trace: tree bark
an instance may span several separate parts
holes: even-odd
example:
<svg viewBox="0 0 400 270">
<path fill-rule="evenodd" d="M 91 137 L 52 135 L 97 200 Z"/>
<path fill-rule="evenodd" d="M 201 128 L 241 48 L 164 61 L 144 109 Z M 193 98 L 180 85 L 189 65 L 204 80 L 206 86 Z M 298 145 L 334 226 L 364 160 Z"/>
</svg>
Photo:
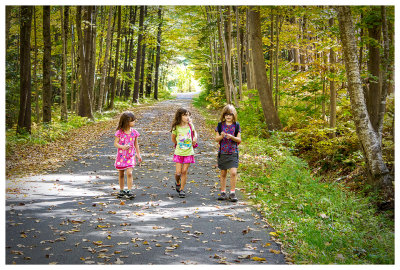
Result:
<svg viewBox="0 0 400 270">
<path fill-rule="evenodd" d="M 35 45 L 34 54 L 34 61 L 33 66 L 34 64 L 33 75 L 33 84 L 35 91 L 35 107 L 36 123 L 39 124 L 40 122 L 40 113 L 39 98 L 40 88 L 38 84 L 37 77 L 37 63 L 38 65 L 37 57 L 38 53 L 37 42 L 37 38 L 36 19 L 36 7 L 33 7 L 33 12 L 34 32 L 34 47 Z"/>
<path fill-rule="evenodd" d="M 31 133 L 31 61 L 30 52 L 31 44 L 30 39 L 31 33 L 32 11 L 32 6 L 21 6 L 20 31 L 21 40 L 20 47 L 20 105 L 18 118 L 17 133 L 22 133 L 26 132 Z"/>
<path fill-rule="evenodd" d="M 225 52 L 225 60 L 226 74 L 226 78 L 228 86 L 228 90 L 231 98 L 230 102 L 232 102 L 232 97 L 236 108 L 237 106 L 238 108 L 237 92 L 236 88 L 234 85 L 232 75 L 232 56 L 231 52 L 232 46 L 232 27 L 230 10 L 230 6 L 228 6 L 225 12 L 227 19 L 224 23 L 225 27 L 224 35 L 222 35 Z M 221 9 L 220 8 L 220 11 L 221 23 L 223 20 Z"/>
<path fill-rule="evenodd" d="M 62 25 L 62 40 L 63 44 L 62 49 L 63 53 L 62 54 L 62 67 L 61 94 L 61 121 L 67 122 L 68 118 L 67 109 L 67 104 L 66 83 L 66 76 L 67 54 L 67 44 L 68 28 L 69 10 L 69 6 L 65 6 L 60 8 L 60 13 Z M 63 13 L 64 10 L 64 15 Z"/>
<path fill-rule="evenodd" d="M 154 65 L 154 48 L 151 48 L 149 51 L 148 64 L 149 65 L 147 73 L 146 82 L 146 97 L 150 97 L 151 93 L 152 83 L 152 77 Z"/>
<path fill-rule="evenodd" d="M 110 91 L 110 101 L 109 108 L 112 109 L 114 108 L 114 101 L 116 90 L 117 77 L 118 73 L 119 63 L 119 48 L 120 44 L 121 26 L 121 6 L 118 6 L 118 17 L 117 36 L 116 54 L 115 58 L 114 75 L 113 77 L 112 84 Z"/>
<path fill-rule="evenodd" d="M 218 28 L 218 34 L 219 38 L 221 63 L 224 86 L 226 98 L 228 104 L 231 104 L 231 98 L 229 86 L 227 78 L 227 74 L 226 67 L 224 59 L 225 56 L 224 51 L 224 43 L 222 39 L 223 32 L 222 27 L 222 16 L 219 16 L 219 18 L 217 18 Z M 221 7 L 218 7 L 219 12 L 221 15 Z"/>
<path fill-rule="evenodd" d="M 238 70 L 239 88 L 239 99 L 242 100 L 242 66 L 241 51 L 240 47 L 241 49 L 240 28 L 239 11 L 239 7 L 236 7 L 235 14 L 236 12 L 236 25 L 237 31 L 237 52 L 238 66 Z"/>
<path fill-rule="evenodd" d="M 137 55 L 136 59 L 135 76 L 134 86 L 133 99 L 133 103 L 138 103 L 139 99 L 140 76 L 142 49 L 143 30 L 144 14 L 145 8 L 144 6 L 140 6 L 139 25 L 139 29 L 137 47 Z"/>
<path fill-rule="evenodd" d="M 253 54 L 253 67 L 254 71 L 255 85 L 258 91 L 264 114 L 265 120 L 269 130 L 276 130 L 281 129 L 282 126 L 277 113 L 275 109 L 273 101 L 272 92 L 269 85 L 265 67 L 265 62 L 263 52 L 263 47 L 261 31 L 260 13 L 258 9 L 250 7 L 248 14 L 249 26 L 250 45 L 250 49 Z"/>
<path fill-rule="evenodd" d="M 371 25 L 368 29 L 369 38 L 368 49 L 369 58 L 368 63 L 368 70 L 371 75 L 369 78 L 369 84 L 368 93 L 366 97 L 367 103 L 367 107 L 370 118 L 370 120 L 375 131 L 378 131 L 378 114 L 381 94 L 380 73 L 381 72 L 380 67 L 381 62 L 380 55 L 381 26 L 381 19 L 379 15 L 380 13 L 380 6 L 376 6 L 372 8 L 372 14 L 368 17 L 372 20 Z"/>
<path fill-rule="evenodd" d="M 155 70 L 154 89 L 154 99 L 157 100 L 158 100 L 158 95 L 159 75 L 160 64 L 161 48 L 161 44 L 162 24 L 162 6 L 159 6 L 158 13 L 158 19 L 159 21 L 157 35 L 157 48 L 156 57 Z"/>
<path fill-rule="evenodd" d="M 361 76 L 359 72 L 356 40 L 351 11 L 349 6 L 341 6 L 336 8 L 338 13 L 340 36 L 342 44 L 347 77 L 353 118 L 356 126 L 356 130 L 365 156 L 367 169 L 369 177 L 374 183 L 381 187 L 388 199 L 393 195 L 393 189 L 392 178 L 383 159 L 381 145 L 378 137 L 371 123 L 365 101 L 361 80 Z"/>
<path fill-rule="evenodd" d="M 85 36 L 86 42 L 84 42 L 83 37 L 81 22 L 82 18 L 82 7 L 77 5 L 77 11 L 76 18 L 78 37 L 79 48 L 80 68 L 81 80 L 79 98 L 78 115 L 83 117 L 87 117 L 93 119 L 92 109 L 91 105 L 89 86 L 89 72 L 90 68 L 88 58 L 90 58 L 90 48 L 87 47 L 90 46 L 90 29 L 86 26 L 85 32 Z M 85 7 L 84 11 L 89 13 L 89 8 Z M 86 13 L 86 18 L 88 16 Z"/>
<path fill-rule="evenodd" d="M 44 43 L 43 60 L 43 123 L 50 123 L 51 121 L 52 94 L 51 79 L 51 47 L 50 24 L 50 6 L 43 6 L 43 39 Z"/>
<path fill-rule="evenodd" d="M 103 105 L 103 99 L 105 84 L 106 77 L 107 73 L 109 58 L 109 54 L 111 46 L 111 31 L 112 29 L 111 24 L 112 18 L 113 6 L 110 6 L 109 9 L 108 25 L 107 30 L 106 43 L 106 47 L 104 59 L 104 63 L 102 67 L 101 80 L 100 84 L 99 97 L 97 105 L 97 111 L 102 111 Z"/>
</svg>

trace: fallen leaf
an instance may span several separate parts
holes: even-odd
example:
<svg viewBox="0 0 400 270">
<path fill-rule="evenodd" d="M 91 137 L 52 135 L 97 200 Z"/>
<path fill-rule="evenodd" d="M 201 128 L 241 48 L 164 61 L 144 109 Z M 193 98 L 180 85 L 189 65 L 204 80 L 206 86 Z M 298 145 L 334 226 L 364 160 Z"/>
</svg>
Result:
<svg viewBox="0 0 400 270">
<path fill-rule="evenodd" d="M 255 257 L 250 258 L 255 261 L 266 261 L 266 259 L 265 258 Z"/>
</svg>

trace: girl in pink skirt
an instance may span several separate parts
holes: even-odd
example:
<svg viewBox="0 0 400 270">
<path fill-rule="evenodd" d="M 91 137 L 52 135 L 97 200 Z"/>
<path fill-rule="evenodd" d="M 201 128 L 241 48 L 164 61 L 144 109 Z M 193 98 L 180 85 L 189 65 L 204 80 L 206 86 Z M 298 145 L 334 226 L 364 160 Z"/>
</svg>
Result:
<svg viewBox="0 0 400 270">
<path fill-rule="evenodd" d="M 176 168 L 175 179 L 176 190 L 179 194 L 179 198 L 185 198 L 185 193 L 184 188 L 186 184 L 187 178 L 188 169 L 191 163 L 195 163 L 193 146 L 197 146 L 197 133 L 195 130 L 194 126 L 191 122 L 191 113 L 187 109 L 181 108 L 176 111 L 174 120 L 172 124 L 171 132 L 172 132 L 171 138 L 173 143 L 175 144 L 175 150 L 173 160 L 176 164 Z"/>
<path fill-rule="evenodd" d="M 134 196 L 131 190 L 132 189 L 133 179 L 132 171 L 136 164 L 135 156 L 136 156 L 141 164 L 142 160 L 138 142 L 139 133 L 133 128 L 135 124 L 136 118 L 132 112 L 125 112 L 120 116 L 120 120 L 115 135 L 114 146 L 118 149 L 116 158 L 115 163 L 115 167 L 119 172 L 119 179 L 120 191 L 117 196 L 120 198 L 125 197 L 132 199 Z M 124 187 L 125 169 L 127 173 L 127 184 L 128 188 L 125 192 Z"/>
</svg>

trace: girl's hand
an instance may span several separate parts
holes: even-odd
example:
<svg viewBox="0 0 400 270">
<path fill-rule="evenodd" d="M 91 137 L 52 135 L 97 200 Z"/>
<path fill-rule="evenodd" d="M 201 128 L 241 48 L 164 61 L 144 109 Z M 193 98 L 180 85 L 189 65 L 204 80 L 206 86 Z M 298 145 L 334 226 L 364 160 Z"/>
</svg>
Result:
<svg viewBox="0 0 400 270">
<path fill-rule="evenodd" d="M 122 145 L 122 149 L 124 150 L 128 150 L 130 147 L 130 145 Z"/>
<path fill-rule="evenodd" d="M 231 141 L 233 137 L 234 139 L 234 136 L 230 134 L 227 134 L 225 135 L 227 139 L 231 139 Z"/>
<path fill-rule="evenodd" d="M 221 132 L 221 136 L 224 137 L 226 137 L 227 134 L 225 132 Z"/>
<path fill-rule="evenodd" d="M 139 155 L 141 154 L 137 155 L 138 160 L 139 162 L 139 166 L 141 166 L 142 160 L 141 156 Z"/>
</svg>

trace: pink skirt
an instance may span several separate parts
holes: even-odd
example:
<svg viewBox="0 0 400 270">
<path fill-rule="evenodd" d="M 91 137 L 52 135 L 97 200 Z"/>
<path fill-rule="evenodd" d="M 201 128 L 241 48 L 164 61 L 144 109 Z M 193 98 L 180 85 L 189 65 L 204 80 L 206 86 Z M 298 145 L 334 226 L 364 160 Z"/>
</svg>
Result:
<svg viewBox="0 0 400 270">
<path fill-rule="evenodd" d="M 174 155 L 173 160 L 174 162 L 183 164 L 184 163 L 195 163 L 194 155 L 188 156 L 184 156 Z"/>
</svg>

